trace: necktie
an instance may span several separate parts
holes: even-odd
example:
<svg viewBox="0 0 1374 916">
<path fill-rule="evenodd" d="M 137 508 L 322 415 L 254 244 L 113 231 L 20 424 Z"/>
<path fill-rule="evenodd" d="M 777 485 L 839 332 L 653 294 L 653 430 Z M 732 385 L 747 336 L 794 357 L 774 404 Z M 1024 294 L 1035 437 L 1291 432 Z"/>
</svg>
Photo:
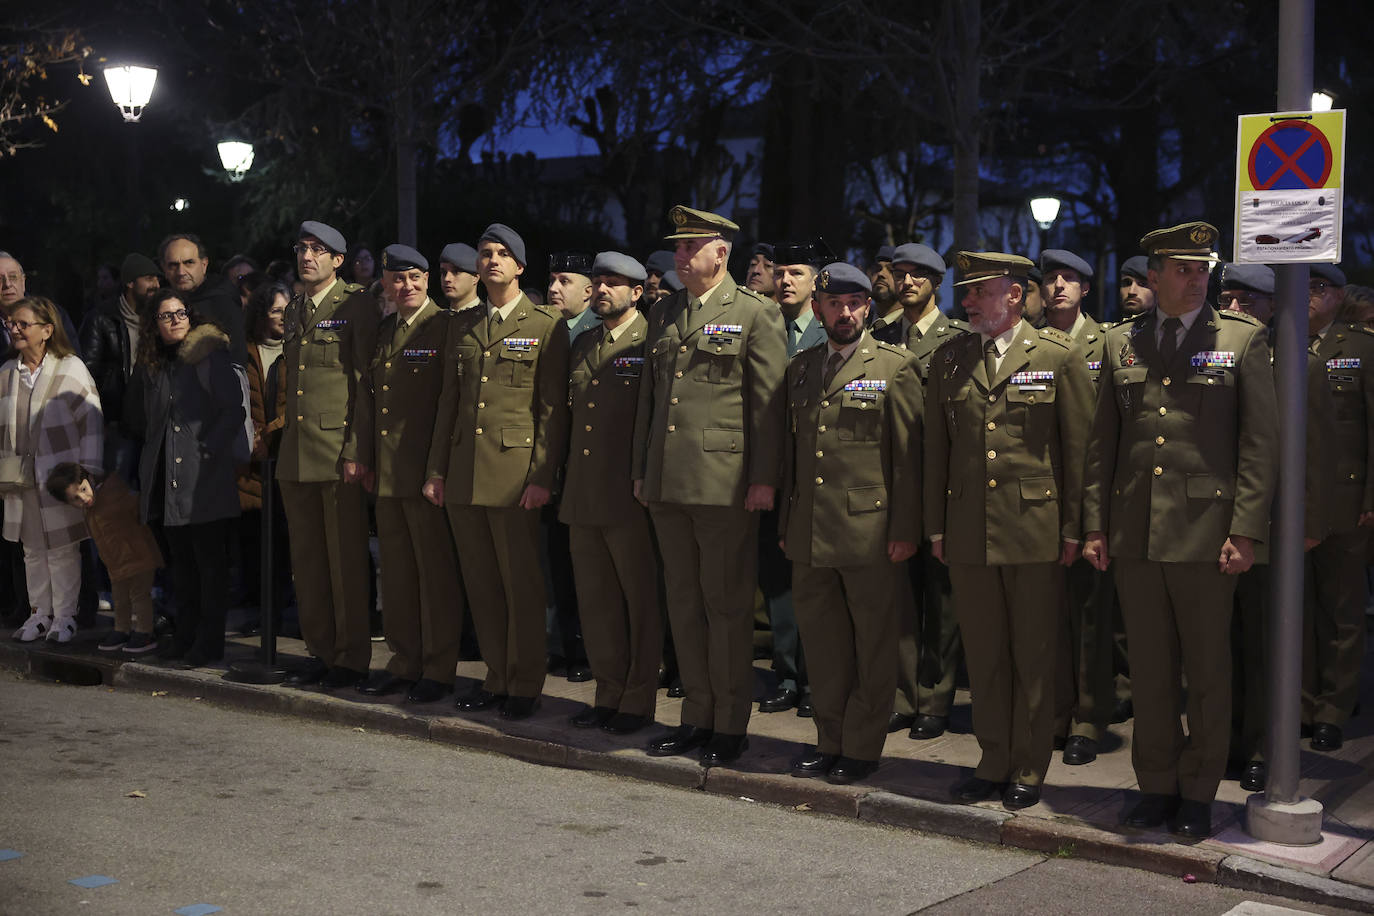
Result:
<svg viewBox="0 0 1374 916">
<path fill-rule="evenodd" d="M 493 310 L 490 316 L 489 325 L 489 337 L 494 340 L 499 334 L 503 322 L 499 311 Z"/>
<path fill-rule="evenodd" d="M 823 389 L 828 390 L 835 376 L 845 361 L 844 354 L 840 351 L 833 351 L 827 362 L 823 374 Z"/>
<path fill-rule="evenodd" d="M 989 386 L 991 385 L 997 371 L 997 349 L 995 339 L 989 339 L 985 345 L 985 370 Z"/>
<path fill-rule="evenodd" d="M 1160 347 L 1160 352 L 1163 366 L 1167 368 L 1172 364 L 1178 348 L 1178 341 L 1177 330 L 1182 327 L 1180 319 L 1172 316 L 1164 320 L 1162 324 L 1162 335 Z"/>
</svg>

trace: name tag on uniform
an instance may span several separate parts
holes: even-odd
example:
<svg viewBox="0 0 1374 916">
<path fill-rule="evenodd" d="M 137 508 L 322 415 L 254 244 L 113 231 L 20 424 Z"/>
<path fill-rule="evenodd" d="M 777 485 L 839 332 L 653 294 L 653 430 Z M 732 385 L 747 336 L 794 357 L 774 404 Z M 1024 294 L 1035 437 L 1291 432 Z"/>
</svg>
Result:
<svg viewBox="0 0 1374 916">
<path fill-rule="evenodd" d="M 1047 390 L 1048 385 L 1036 383 L 1050 383 L 1054 381 L 1054 370 L 1028 370 L 1015 373 L 1009 378 L 1009 384 L 1018 386 L 1025 390 Z"/>
<path fill-rule="evenodd" d="M 1346 369 L 1356 369 L 1361 368 L 1361 358 L 1334 358 L 1327 361 L 1326 366 L 1327 370 Z"/>
<path fill-rule="evenodd" d="M 879 393 L 886 391 L 888 383 L 887 379 L 864 379 L 851 381 L 844 386 L 844 391 L 852 394 L 855 398 L 863 400 L 877 400 Z"/>
<path fill-rule="evenodd" d="M 404 348 L 402 351 L 402 356 L 407 362 L 416 363 L 426 363 L 438 355 L 438 349 L 434 348 Z"/>
<path fill-rule="evenodd" d="M 737 335 L 741 335 L 743 330 L 742 325 L 736 324 L 706 324 L 703 328 L 703 334 L 708 337 L 719 342 L 730 338 Z"/>
<path fill-rule="evenodd" d="M 522 352 L 529 352 L 538 346 L 540 338 L 505 338 L 502 343 L 507 350 Z"/>
<path fill-rule="evenodd" d="M 320 319 L 314 326 L 315 328 L 329 330 L 345 327 L 348 323 L 348 319 L 340 318 L 331 318 L 329 319 Z"/>
<path fill-rule="evenodd" d="M 618 357 L 613 360 L 613 365 L 616 377 L 638 377 L 641 373 L 644 357 Z"/>
</svg>

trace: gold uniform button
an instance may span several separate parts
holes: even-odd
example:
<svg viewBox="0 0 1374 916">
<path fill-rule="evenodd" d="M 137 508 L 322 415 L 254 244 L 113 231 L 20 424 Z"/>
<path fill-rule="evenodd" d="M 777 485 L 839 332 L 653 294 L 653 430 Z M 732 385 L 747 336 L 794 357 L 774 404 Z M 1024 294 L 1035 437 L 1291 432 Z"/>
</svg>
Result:
<svg viewBox="0 0 1374 916">
<path fill-rule="evenodd" d="M 671 433 L 675 432 L 676 428 L 675 425 L 671 424 L 667 426 L 667 431 Z"/>
<path fill-rule="evenodd" d="M 485 407 L 485 402 L 479 401 L 477 405 L 476 405 L 478 409 L 484 409 Z"/>
<path fill-rule="evenodd" d="M 817 485 L 821 485 L 825 482 L 823 478 L 819 476 L 815 478 L 815 482 Z"/>
<path fill-rule="evenodd" d="M 881 500 L 875 500 L 875 508 L 881 508 L 882 504 Z"/>
<path fill-rule="evenodd" d="M 821 458 L 824 457 L 824 452 L 821 450 L 817 450 L 815 454 L 817 458 Z"/>
<path fill-rule="evenodd" d="M 388 435 L 388 431 L 386 430 L 382 430 L 380 434 L 382 437 L 386 437 Z"/>
<path fill-rule="evenodd" d="M 819 406 L 822 408 L 828 408 L 829 404 L 830 403 L 826 400 L 821 401 Z"/>
<path fill-rule="evenodd" d="M 676 405 L 680 402 L 678 397 L 673 397 L 669 400 L 671 405 Z"/>
<path fill-rule="evenodd" d="M 1171 383 L 1171 377 L 1164 377 L 1162 380 L 1162 384 L 1165 386 L 1169 386 Z"/>
<path fill-rule="evenodd" d="M 1218 488 L 1215 492 L 1216 497 L 1221 497 L 1222 495 L 1222 491 Z"/>
<path fill-rule="evenodd" d="M 383 407 L 381 411 L 383 415 L 389 414 L 389 408 Z"/>
<path fill-rule="evenodd" d="M 587 404 L 587 408 L 590 409 L 594 409 L 596 405 L 595 406 L 595 402 L 590 402 L 590 400 Z"/>
<path fill-rule="evenodd" d="M 480 426 L 475 429 L 475 434 L 477 435 L 481 435 L 483 434 L 483 430 Z"/>
<path fill-rule="evenodd" d="M 298 370 L 304 371 L 306 368 L 305 364 L 300 364 L 298 368 L 300 369 Z"/>
<path fill-rule="evenodd" d="M 996 423 L 990 420 L 986 425 L 987 431 L 994 431 L 996 428 Z"/>
<path fill-rule="evenodd" d="M 588 425 L 585 425 L 585 430 L 586 432 L 590 432 L 592 431 L 592 427 L 590 424 L 586 424 Z"/>
<path fill-rule="evenodd" d="M 686 345 L 682 345 L 679 349 L 683 353 L 687 352 L 687 348 L 688 349 Z"/>
<path fill-rule="evenodd" d="M 1045 492 L 1046 499 L 1052 497 L 1052 491 L 1047 489 Z"/>
<path fill-rule="evenodd" d="M 988 459 L 994 459 L 998 456 L 995 450 L 989 450 L 987 454 Z"/>
<path fill-rule="evenodd" d="M 1207 380 L 1207 384 L 1210 385 L 1214 385 L 1215 383 L 1215 379 L 1209 377 Z"/>
<path fill-rule="evenodd" d="M 389 385 L 384 384 L 382 387 L 383 392 L 384 391 L 389 391 Z"/>
<path fill-rule="evenodd" d="M 827 427 L 824 425 L 820 425 L 818 428 L 818 433 L 824 433 L 827 431 Z"/>
<path fill-rule="evenodd" d="M 1163 468 L 1160 466 L 1155 466 L 1153 469 L 1154 476 L 1161 476 L 1163 472 Z"/>
<path fill-rule="evenodd" d="M 674 378 L 679 378 L 679 379 L 683 377 L 683 372 L 679 370 L 679 371 L 675 372 Z"/>
<path fill-rule="evenodd" d="M 299 396 L 303 396 L 305 394 L 304 393 L 303 389 L 298 389 L 297 391 L 297 395 Z"/>
<path fill-rule="evenodd" d="M 590 450 L 585 448 L 581 451 L 584 456 L 589 456 L 590 454 Z"/>
<path fill-rule="evenodd" d="M 996 488 L 997 484 L 996 479 L 990 479 L 988 483 L 988 488 Z"/>
<path fill-rule="evenodd" d="M 297 420 L 303 422 L 304 418 L 303 415 L 298 415 Z"/>
<path fill-rule="evenodd" d="M 388 369 L 392 368 L 392 363 L 388 361 L 389 362 L 386 362 L 384 368 Z"/>
<path fill-rule="evenodd" d="M 1159 415 L 1162 416 L 1166 415 L 1167 411 L 1165 407 L 1161 406 L 1158 410 Z"/>
<path fill-rule="evenodd" d="M 527 436 L 525 440 L 526 444 L 531 444 L 531 438 Z"/>
<path fill-rule="evenodd" d="M 487 350 L 489 351 L 484 351 L 483 356 L 486 357 L 490 357 L 491 355 L 491 351 Z"/>
<path fill-rule="evenodd" d="M 600 381 L 599 379 L 592 379 L 591 382 L 592 385 L 595 386 L 599 385 Z"/>
<path fill-rule="evenodd" d="M 1355 480 L 1357 479 L 1357 475 L 1355 473 L 1351 473 L 1349 476 L 1350 481 L 1351 480 Z"/>
<path fill-rule="evenodd" d="M 996 395 L 990 394 L 988 397 L 988 401 L 991 402 L 995 402 L 997 398 L 996 399 Z"/>
<path fill-rule="evenodd" d="M 489 380 L 487 376 L 481 376 L 480 378 L 480 382 L 485 383 Z"/>
<path fill-rule="evenodd" d="M 176 464 L 178 464 L 182 463 L 183 459 L 181 457 L 177 457 L 174 459 Z"/>
<path fill-rule="evenodd" d="M 1166 443 L 1165 437 L 1162 436 L 1158 436 L 1155 441 L 1156 446 L 1161 446 Z"/>
</svg>

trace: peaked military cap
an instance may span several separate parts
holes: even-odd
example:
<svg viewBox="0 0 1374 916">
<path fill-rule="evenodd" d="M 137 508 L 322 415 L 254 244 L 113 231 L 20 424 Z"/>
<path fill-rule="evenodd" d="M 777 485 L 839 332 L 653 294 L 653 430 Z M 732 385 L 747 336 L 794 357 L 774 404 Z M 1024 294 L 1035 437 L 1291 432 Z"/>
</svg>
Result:
<svg viewBox="0 0 1374 916">
<path fill-rule="evenodd" d="M 658 250 L 651 253 L 645 262 L 646 271 L 650 273 L 657 273 L 661 276 L 674 269 L 675 265 L 673 252 L 664 250 Z"/>
<path fill-rule="evenodd" d="M 127 255 L 121 264 L 119 276 L 120 284 L 128 284 L 141 277 L 148 276 L 162 277 L 162 272 L 152 260 L 145 255 L 135 252 Z"/>
<path fill-rule="evenodd" d="M 590 274 L 593 260 L 592 254 L 581 252 L 560 252 L 551 255 L 549 265 L 549 273 L 559 273 L 563 272 L 580 274 L 585 276 Z"/>
<path fill-rule="evenodd" d="M 1023 256 L 999 252 L 976 252 L 960 251 L 956 258 L 956 265 L 962 277 L 954 285 L 958 286 L 970 284 L 993 278 L 1008 277 L 1015 279 L 1026 279 L 1035 264 Z"/>
<path fill-rule="evenodd" d="M 662 281 L 662 285 L 674 292 L 684 289 L 684 285 L 675 270 L 669 270 L 663 276 Z"/>
<path fill-rule="evenodd" d="M 1207 222 L 1193 221 L 1166 228 L 1154 230 L 1143 237 L 1140 242 L 1147 255 L 1197 261 L 1216 261 L 1217 257 L 1213 248 L 1219 237 L 1218 229 Z"/>
<path fill-rule="evenodd" d="M 871 293 L 871 282 L 863 271 L 845 262 L 833 262 L 825 266 L 818 275 L 816 283 L 817 290 L 832 295 L 845 295 L 858 293 L 867 294 Z"/>
<path fill-rule="evenodd" d="M 644 267 L 638 261 L 623 253 L 612 251 L 598 253 L 590 269 L 590 276 L 605 274 L 617 275 L 638 283 L 643 283 L 647 278 L 647 273 Z"/>
<path fill-rule="evenodd" d="M 778 265 L 790 265 L 805 264 L 818 269 L 834 260 L 835 256 L 822 238 L 816 238 L 806 241 L 781 243 L 776 246 L 772 260 Z"/>
<path fill-rule="evenodd" d="M 919 243 L 906 243 L 892 249 L 891 260 L 892 264 L 910 263 L 938 277 L 943 277 L 947 269 L 947 265 L 939 253 L 927 245 Z"/>
<path fill-rule="evenodd" d="M 477 274 L 476 263 L 476 250 L 464 243 L 450 243 L 443 248 L 439 261 L 448 263 L 460 271 L 473 274 Z"/>
<path fill-rule="evenodd" d="M 400 244 L 394 244 L 386 247 L 382 254 L 382 269 L 390 271 L 402 271 L 417 269 L 428 272 L 429 264 L 426 258 L 418 251 L 412 247 Z"/>
<path fill-rule="evenodd" d="M 774 261 L 775 245 L 761 241 L 754 244 L 751 254 L 751 258 L 760 254 L 770 261 Z"/>
<path fill-rule="evenodd" d="M 1047 249 L 1041 252 L 1039 267 L 1042 273 L 1058 269 L 1067 269 L 1076 271 L 1082 280 L 1091 280 L 1094 275 L 1093 269 L 1086 260 L 1072 252 L 1061 249 Z"/>
<path fill-rule="evenodd" d="M 732 221 L 717 214 L 678 205 L 669 212 L 669 218 L 674 227 L 674 232 L 664 237 L 669 240 L 719 237 L 728 242 L 733 240 L 740 227 Z"/>
<path fill-rule="evenodd" d="M 527 264 L 525 244 L 521 236 L 510 227 L 500 223 L 493 223 L 488 226 L 479 238 L 479 244 L 483 241 L 495 241 L 507 248 L 519 265 L 523 267 Z"/>
<path fill-rule="evenodd" d="M 1274 295 L 1275 285 L 1275 275 L 1271 268 L 1262 264 L 1227 264 L 1223 266 L 1220 284 L 1220 290 L 1246 290 L 1269 296 Z"/>
<path fill-rule="evenodd" d="M 1121 276 L 1131 276 L 1143 283 L 1148 282 L 1148 261 L 1146 257 L 1137 255 L 1129 258 L 1122 263 L 1120 270 Z"/>
<path fill-rule="evenodd" d="M 878 249 L 874 258 L 875 262 L 893 262 L 895 248 L 891 245 L 881 245 Z"/>
<path fill-rule="evenodd" d="M 1321 263 L 1310 264 L 1310 276 L 1324 279 L 1336 286 L 1346 286 L 1347 278 L 1343 272 L 1337 265 Z"/>
<path fill-rule="evenodd" d="M 343 234 L 323 222 L 308 220 L 299 225 L 298 240 L 309 237 L 313 237 L 335 254 L 345 254 L 347 247 Z"/>
</svg>

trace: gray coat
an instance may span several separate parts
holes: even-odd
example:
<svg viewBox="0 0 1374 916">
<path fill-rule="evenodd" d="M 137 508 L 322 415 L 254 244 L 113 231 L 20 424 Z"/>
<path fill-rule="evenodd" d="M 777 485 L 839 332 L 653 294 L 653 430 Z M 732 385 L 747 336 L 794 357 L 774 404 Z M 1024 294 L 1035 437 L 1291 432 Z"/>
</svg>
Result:
<svg viewBox="0 0 1374 916">
<path fill-rule="evenodd" d="M 209 323 L 193 328 L 178 348 L 176 358 L 157 371 L 143 377 L 146 428 L 140 464 L 141 495 L 140 518 L 147 522 L 155 483 L 159 479 L 156 462 L 162 458 L 163 526 L 199 524 L 240 515 L 233 446 L 244 425 L 241 385 L 230 361 L 228 335 Z"/>
</svg>

